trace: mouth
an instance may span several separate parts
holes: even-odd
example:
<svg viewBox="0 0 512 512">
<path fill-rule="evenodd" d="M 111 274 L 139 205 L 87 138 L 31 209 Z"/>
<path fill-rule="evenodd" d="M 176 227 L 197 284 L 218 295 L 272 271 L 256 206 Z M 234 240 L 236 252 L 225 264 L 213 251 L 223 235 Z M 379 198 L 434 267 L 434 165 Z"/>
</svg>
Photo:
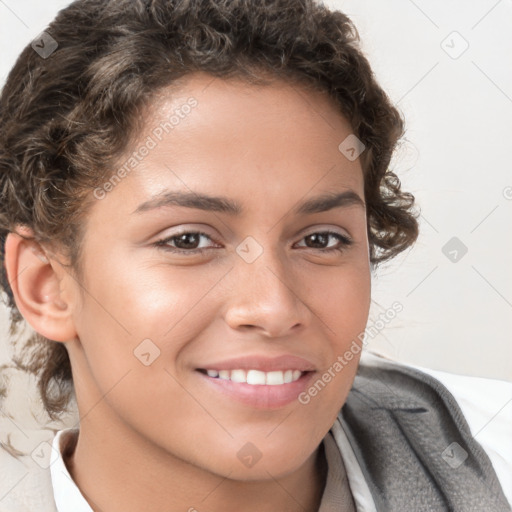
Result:
<svg viewBox="0 0 512 512">
<path fill-rule="evenodd" d="M 233 399 L 244 405 L 260 409 L 272 409 L 281 408 L 297 400 L 299 394 L 305 390 L 316 370 L 313 364 L 304 359 L 292 356 L 283 356 L 275 358 L 248 357 L 222 362 L 208 364 L 201 368 L 195 369 L 202 378 L 204 383 L 220 397 L 229 399 L 229 405 L 233 404 Z"/>
</svg>

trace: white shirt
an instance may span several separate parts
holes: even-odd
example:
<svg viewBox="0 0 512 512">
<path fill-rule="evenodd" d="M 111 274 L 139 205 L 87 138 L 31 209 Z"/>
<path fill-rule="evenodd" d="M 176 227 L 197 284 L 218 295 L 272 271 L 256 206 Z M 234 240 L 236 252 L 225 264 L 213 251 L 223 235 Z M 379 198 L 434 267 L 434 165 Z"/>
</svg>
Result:
<svg viewBox="0 0 512 512">
<path fill-rule="evenodd" d="M 63 457 L 64 448 L 78 433 L 78 429 L 66 429 L 58 432 L 53 440 L 52 447 L 58 452 L 59 456 L 55 462 L 50 466 L 51 470 L 51 476 L 55 502 L 58 512 L 93 512 L 91 508 L 72 479 L 66 466 Z"/>
</svg>

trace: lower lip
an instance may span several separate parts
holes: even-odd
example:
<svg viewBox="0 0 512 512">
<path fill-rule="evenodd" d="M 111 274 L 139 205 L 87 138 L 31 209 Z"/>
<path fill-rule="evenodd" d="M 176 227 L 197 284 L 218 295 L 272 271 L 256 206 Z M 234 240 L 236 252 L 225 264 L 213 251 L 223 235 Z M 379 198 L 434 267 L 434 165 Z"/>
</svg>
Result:
<svg viewBox="0 0 512 512">
<path fill-rule="evenodd" d="M 225 395 L 253 408 L 266 409 L 274 409 L 281 408 L 297 400 L 299 395 L 306 389 L 315 372 L 304 372 L 299 379 L 290 383 L 279 385 L 253 385 L 245 383 L 240 383 L 218 378 L 212 378 L 200 372 L 196 372 L 211 386 L 217 391 L 225 394 Z"/>
</svg>

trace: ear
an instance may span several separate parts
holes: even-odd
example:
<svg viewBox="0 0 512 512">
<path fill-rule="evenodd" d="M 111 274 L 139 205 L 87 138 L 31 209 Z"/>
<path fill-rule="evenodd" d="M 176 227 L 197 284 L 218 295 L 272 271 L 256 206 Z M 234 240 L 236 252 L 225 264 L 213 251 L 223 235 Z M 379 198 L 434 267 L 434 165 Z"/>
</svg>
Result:
<svg viewBox="0 0 512 512">
<path fill-rule="evenodd" d="M 69 288 L 71 279 L 66 270 L 46 249 L 33 239 L 33 233 L 28 227 L 19 227 L 16 231 L 8 234 L 5 246 L 5 264 L 8 280 L 17 306 L 21 314 L 34 330 L 46 338 L 56 341 L 65 342 L 74 339 L 76 335 L 69 298 L 71 294 Z"/>
</svg>

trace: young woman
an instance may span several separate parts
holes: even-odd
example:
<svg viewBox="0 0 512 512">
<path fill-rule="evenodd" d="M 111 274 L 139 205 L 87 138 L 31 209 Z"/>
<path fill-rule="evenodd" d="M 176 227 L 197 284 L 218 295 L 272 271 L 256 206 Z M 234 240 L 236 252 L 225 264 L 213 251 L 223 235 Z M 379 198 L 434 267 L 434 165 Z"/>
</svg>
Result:
<svg viewBox="0 0 512 512">
<path fill-rule="evenodd" d="M 471 436 L 459 407 L 442 385 L 418 371 L 379 361 L 358 367 L 370 305 L 370 276 L 375 265 L 409 247 L 418 235 L 412 200 L 387 165 L 403 129 L 401 118 L 375 80 L 348 17 L 308 0 L 186 0 L 78 0 L 62 11 L 44 33 L 22 52 L 6 83 L 0 101 L 0 229 L 3 252 L 3 287 L 9 296 L 15 322 L 24 319 L 36 330 L 38 350 L 28 366 L 37 374 L 47 412 L 57 417 L 75 397 L 81 422 L 58 433 L 44 465 L 39 511 L 162 511 L 510 510 L 488 456 Z"/>
</svg>

